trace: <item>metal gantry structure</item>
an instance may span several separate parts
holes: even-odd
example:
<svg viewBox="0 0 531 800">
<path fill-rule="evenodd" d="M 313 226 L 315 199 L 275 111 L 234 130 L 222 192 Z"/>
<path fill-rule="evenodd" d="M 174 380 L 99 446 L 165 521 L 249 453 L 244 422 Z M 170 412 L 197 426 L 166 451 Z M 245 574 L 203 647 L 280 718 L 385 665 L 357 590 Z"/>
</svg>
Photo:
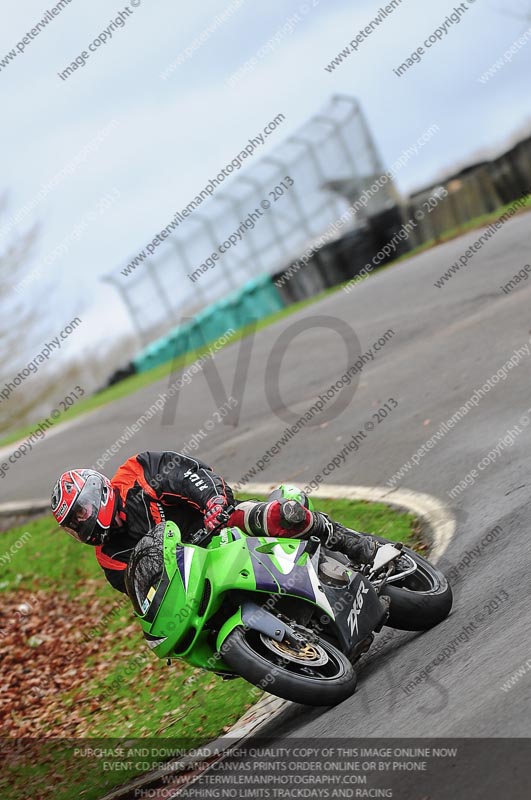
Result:
<svg viewBox="0 0 531 800">
<path fill-rule="evenodd" d="M 183 315 L 196 313 L 213 301 L 240 288 L 248 281 L 261 275 L 275 275 L 288 267 L 347 210 L 349 202 L 330 186 L 347 184 L 364 187 L 385 169 L 358 101 L 346 95 L 335 95 L 326 107 L 290 136 L 229 179 L 226 189 L 217 191 L 202 205 L 200 213 L 194 210 L 184 225 L 158 248 L 156 255 L 140 264 L 134 272 L 126 277 L 121 272 L 127 262 L 104 277 L 121 295 L 135 328 L 144 343 L 174 327 Z M 193 282 L 188 278 L 201 265 L 200 254 L 218 253 L 220 244 L 243 223 L 254 209 L 263 209 L 262 203 L 287 175 L 293 180 L 292 186 L 261 215 L 254 227 L 247 229 L 238 244 L 219 257 L 215 267 Z M 361 224 L 371 212 L 370 204 L 352 220 L 351 229 Z M 394 191 L 390 185 L 379 192 L 378 204 L 382 202 L 382 194 Z"/>
</svg>

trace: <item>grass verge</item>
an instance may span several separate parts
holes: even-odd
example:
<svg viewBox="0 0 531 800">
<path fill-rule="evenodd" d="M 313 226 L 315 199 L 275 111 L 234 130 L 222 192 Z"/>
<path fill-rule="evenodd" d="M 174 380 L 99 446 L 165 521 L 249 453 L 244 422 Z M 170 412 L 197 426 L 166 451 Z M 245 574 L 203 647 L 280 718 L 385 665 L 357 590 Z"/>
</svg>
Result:
<svg viewBox="0 0 531 800">
<path fill-rule="evenodd" d="M 186 750 L 213 739 L 229 728 L 256 699 L 255 688 L 241 680 L 224 682 L 214 675 L 175 661 L 170 667 L 149 652 L 126 598 L 113 590 L 105 581 L 91 548 L 76 544 L 57 527 L 50 516 L 0 534 L 0 550 L 3 567 L 0 588 L 2 599 L 2 692 L 0 712 L 4 733 L 15 745 L 5 756 L 4 778 L 0 779 L 0 795 L 7 800 L 39 799 L 53 796 L 55 800 L 96 800 L 114 787 L 146 771 L 146 758 L 129 754 L 133 747 L 176 747 Z M 398 512 L 383 504 L 344 500 L 318 500 L 317 507 L 349 526 L 413 545 L 418 544 L 418 525 L 414 515 Z M 107 759 L 84 754 L 83 748 L 123 749 Z M 194 681 L 185 685 L 185 680 L 193 675 Z"/>
</svg>

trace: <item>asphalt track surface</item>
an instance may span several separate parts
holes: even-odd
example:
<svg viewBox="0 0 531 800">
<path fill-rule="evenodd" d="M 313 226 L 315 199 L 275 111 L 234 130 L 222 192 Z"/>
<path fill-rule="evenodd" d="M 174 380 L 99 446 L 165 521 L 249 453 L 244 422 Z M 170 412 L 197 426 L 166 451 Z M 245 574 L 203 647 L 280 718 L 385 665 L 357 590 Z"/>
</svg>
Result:
<svg viewBox="0 0 531 800">
<path fill-rule="evenodd" d="M 441 563 L 451 570 L 498 525 L 498 534 L 459 572 L 453 614 L 442 624 L 426 634 L 395 634 L 364 659 L 356 694 L 338 707 L 326 710 L 293 706 L 275 726 L 277 734 L 316 737 L 346 736 L 485 737 L 530 736 L 530 671 L 508 693 L 501 690 L 502 683 L 529 658 L 529 569 L 531 551 L 529 486 L 531 428 L 519 422 L 531 405 L 531 356 L 526 356 L 397 484 L 445 499 L 459 519 L 458 530 Z M 378 273 L 347 294 L 341 291 L 256 335 L 247 378 L 232 394 L 241 396 L 241 414 L 236 427 L 217 423 L 201 444 L 197 454 L 234 482 L 277 440 L 287 423 L 271 411 L 265 391 L 265 370 L 269 357 L 280 359 L 279 334 L 300 320 L 326 316 L 345 321 L 355 330 L 363 353 L 389 328 L 395 335 L 364 369 L 355 393 L 346 410 L 326 423 L 302 430 L 253 481 L 308 483 L 390 397 L 399 403 L 324 482 L 347 484 L 383 485 L 426 440 L 531 338 L 530 280 L 507 295 L 500 290 L 531 258 L 531 214 L 520 215 L 507 223 L 442 290 L 432 285 L 481 233 L 474 232 Z M 168 385 L 167 379 L 76 422 L 69 428 L 48 437 L 17 463 L 0 483 L 3 501 L 46 496 L 57 474 L 67 467 L 91 465 Z M 282 399 L 298 417 L 349 367 L 345 344 L 336 332 L 308 324 L 308 329 L 294 339 L 283 357 L 280 382 Z M 162 425 L 159 417 L 150 421 L 104 468 L 108 475 L 130 454 L 146 449 L 177 449 L 212 418 L 218 404 L 202 375 L 197 375 L 180 396 L 173 425 Z M 489 467 L 452 502 L 446 494 L 489 453 L 515 424 L 522 430 L 511 445 L 503 448 Z M 238 342 L 216 355 L 215 363 L 229 394 L 240 350 Z M 403 687 L 453 641 L 455 648 L 410 694 Z M 475 624 L 468 641 L 454 641 L 471 622 Z"/>
</svg>

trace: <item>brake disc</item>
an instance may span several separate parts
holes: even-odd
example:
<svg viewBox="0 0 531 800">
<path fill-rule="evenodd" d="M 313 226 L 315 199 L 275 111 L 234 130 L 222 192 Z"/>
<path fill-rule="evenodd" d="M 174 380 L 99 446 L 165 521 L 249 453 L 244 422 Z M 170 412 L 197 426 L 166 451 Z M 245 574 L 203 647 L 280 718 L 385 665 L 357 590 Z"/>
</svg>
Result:
<svg viewBox="0 0 531 800">
<path fill-rule="evenodd" d="M 329 657 L 325 650 L 319 645 L 315 643 L 301 641 L 301 645 L 296 645 L 291 642 L 283 640 L 279 642 L 261 633 L 260 638 L 264 645 L 270 650 L 288 660 L 298 664 L 315 666 L 323 666 L 329 661 Z"/>
</svg>

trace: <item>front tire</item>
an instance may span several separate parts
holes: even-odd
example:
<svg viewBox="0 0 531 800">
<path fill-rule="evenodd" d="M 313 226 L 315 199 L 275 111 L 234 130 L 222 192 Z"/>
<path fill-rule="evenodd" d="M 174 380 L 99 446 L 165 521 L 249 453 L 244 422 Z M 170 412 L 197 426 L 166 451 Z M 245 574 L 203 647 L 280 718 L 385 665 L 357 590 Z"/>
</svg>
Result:
<svg viewBox="0 0 531 800">
<path fill-rule="evenodd" d="M 314 706 L 333 706 L 343 701 L 354 693 L 357 680 L 354 668 L 345 655 L 329 642 L 320 639 L 317 646 L 318 652 L 313 665 L 311 659 L 304 663 L 300 657 L 296 661 L 289 657 L 289 646 L 283 657 L 279 644 L 254 630 L 237 627 L 228 635 L 221 648 L 221 653 L 225 662 L 238 674 L 251 683 L 275 695 L 293 702 Z M 324 651 L 328 660 L 322 665 Z M 279 654 L 274 654 L 276 646 Z"/>
</svg>

